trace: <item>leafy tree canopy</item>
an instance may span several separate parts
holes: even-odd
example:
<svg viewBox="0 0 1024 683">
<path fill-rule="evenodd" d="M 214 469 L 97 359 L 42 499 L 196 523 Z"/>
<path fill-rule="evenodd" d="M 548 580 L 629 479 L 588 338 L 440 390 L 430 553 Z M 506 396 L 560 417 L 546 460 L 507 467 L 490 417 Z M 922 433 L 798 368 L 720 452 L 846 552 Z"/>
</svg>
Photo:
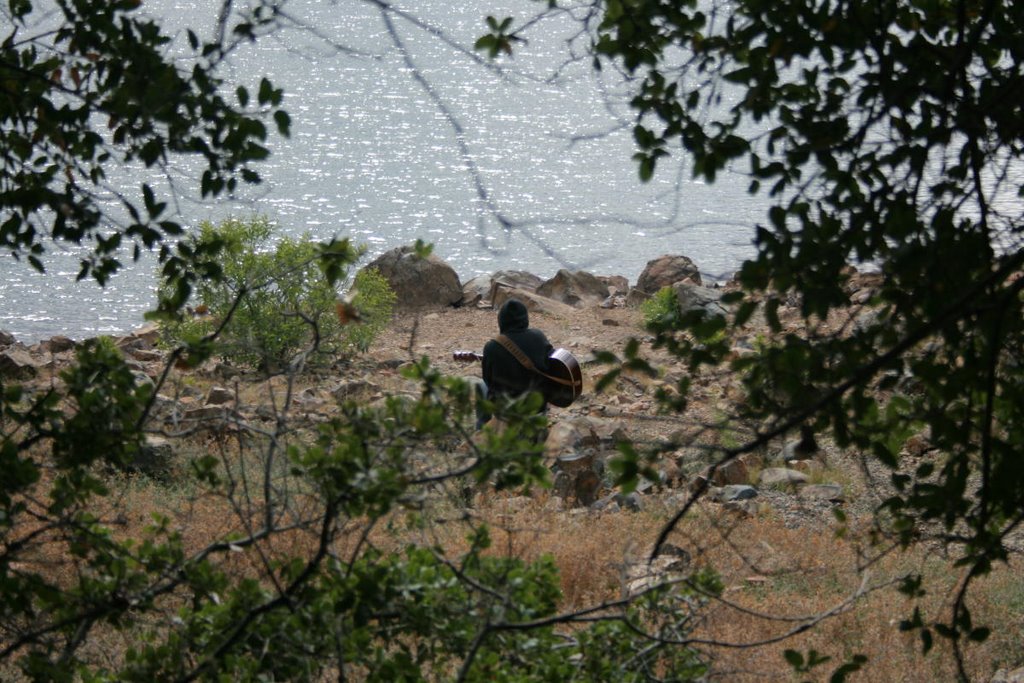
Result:
<svg viewBox="0 0 1024 683">
<path fill-rule="evenodd" d="M 750 173 L 750 193 L 766 193 L 775 201 L 756 235 L 757 256 L 743 265 L 731 329 L 738 332 L 759 307 L 780 333 L 777 307 L 784 298 L 799 301 L 809 334 L 782 336 L 759 354 L 732 362 L 745 376 L 749 395 L 743 411 L 763 425 L 758 441 L 723 453 L 725 460 L 807 420 L 832 429 L 840 445 L 855 447 L 892 468 L 892 496 L 883 503 L 884 530 L 906 545 L 933 536 L 960 549 L 968 584 L 1007 556 L 1005 538 L 1024 520 L 1024 401 L 1021 219 L 1024 83 L 1024 4 L 1007 0 L 738 0 L 727 2 L 605 0 L 589 18 L 596 67 L 618 67 L 635 80 L 637 158 L 641 177 L 651 178 L 661 157 L 688 154 L 694 175 L 713 181 L 722 170 Z M 662 330 L 660 340 L 699 365 L 727 363 L 728 343 L 708 343 L 728 324 L 694 315 Z M 850 303 L 846 288 L 854 266 L 880 272 L 869 313 L 849 322 L 840 334 L 817 334 L 817 323 Z M 958 642 L 987 635 L 973 628 L 961 592 L 949 621 L 936 630 Z M 927 433 L 935 455 L 911 467 L 900 459 L 900 449 L 908 434 Z M 930 633 L 918 617 L 906 628 L 924 628 L 923 641 L 930 647 Z M 688 328 L 695 336 L 680 340 L 677 327 Z M 911 595 L 921 588 L 912 580 L 905 587 Z"/>
<path fill-rule="evenodd" d="M 102 284 L 119 268 L 118 249 L 128 246 L 137 259 L 142 249 L 157 249 L 168 275 L 177 276 L 194 255 L 173 249 L 166 240 L 183 232 L 149 184 L 143 183 L 135 194 L 107 184 L 108 169 L 117 165 L 161 171 L 175 155 L 200 159 L 202 196 L 215 197 L 234 190 L 239 182 L 256 183 L 260 179 L 252 164 L 267 157 L 265 116 L 272 116 L 279 132 L 288 135 L 290 120 L 280 106 L 283 94 L 264 78 L 254 98 L 241 86 L 227 99 L 216 70 L 231 49 L 273 21 L 273 11 L 259 4 L 243 19 L 227 27 L 226 20 L 212 40 L 203 42 L 192 30 L 187 32 L 188 47 L 175 45 L 174 52 L 186 51 L 186 60 L 173 59 L 169 38 L 156 22 L 138 14 L 139 0 L 92 0 L 44 2 L 11 0 L 2 11 L 5 27 L 0 46 L 0 247 L 42 271 L 41 257 L 51 239 L 54 244 L 90 245 L 82 260 L 79 279 L 91 276 Z M 120 203 L 127 220 L 115 219 L 105 207 Z"/>
</svg>

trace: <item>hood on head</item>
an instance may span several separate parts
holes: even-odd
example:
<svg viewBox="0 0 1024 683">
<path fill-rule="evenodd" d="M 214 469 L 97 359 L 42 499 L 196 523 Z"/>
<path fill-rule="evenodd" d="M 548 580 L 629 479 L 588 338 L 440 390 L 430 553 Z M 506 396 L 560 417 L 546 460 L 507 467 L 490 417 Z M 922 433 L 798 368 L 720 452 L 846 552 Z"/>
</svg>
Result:
<svg viewBox="0 0 1024 683">
<path fill-rule="evenodd" d="M 529 326 L 529 321 L 528 310 L 524 304 L 518 300 L 513 298 L 505 302 L 501 308 L 498 315 L 499 329 L 501 333 L 513 332 L 527 329 Z"/>
</svg>

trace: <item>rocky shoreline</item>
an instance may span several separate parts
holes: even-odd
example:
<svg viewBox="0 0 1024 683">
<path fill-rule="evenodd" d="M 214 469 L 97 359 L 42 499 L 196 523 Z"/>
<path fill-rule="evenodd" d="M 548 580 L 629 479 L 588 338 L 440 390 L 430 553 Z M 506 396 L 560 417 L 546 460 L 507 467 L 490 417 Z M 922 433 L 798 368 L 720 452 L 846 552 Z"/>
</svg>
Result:
<svg viewBox="0 0 1024 683">
<path fill-rule="evenodd" d="M 393 322 L 369 352 L 331 370 L 293 379 L 250 375 L 223 361 L 211 361 L 193 370 L 175 369 L 157 398 L 148 450 L 135 467 L 154 476 L 162 476 L 174 459 L 175 443 L 167 435 L 225 422 L 257 423 L 272 418 L 274 401 L 286 384 L 295 381 L 293 414 L 311 423 L 331 418 L 341 400 L 353 398 L 372 402 L 397 393 L 415 396 L 418 389 L 398 373 L 402 365 L 426 354 L 446 374 L 473 374 L 477 370 L 454 361 L 450 352 L 460 348 L 478 349 L 496 333 L 494 310 L 512 296 L 524 301 L 530 310 L 533 324 L 545 330 L 556 345 L 568 348 L 583 364 L 586 376 L 585 395 L 568 409 L 554 409 L 546 453 L 553 470 L 557 507 L 602 512 L 641 508 L 652 495 L 671 506 L 678 506 L 710 476 L 708 500 L 744 515 L 755 515 L 765 504 L 782 511 L 796 524 L 829 522 L 831 506 L 849 504 L 851 489 L 832 480 L 842 456 L 825 441 L 804 433 L 800 439 L 711 468 L 716 437 L 709 428 L 727 414 L 737 391 L 728 378 L 709 378 L 695 384 L 693 407 L 685 415 L 660 416 L 653 392 L 672 388 L 685 371 L 679 362 L 659 350 L 645 349 L 663 372 L 657 379 L 625 375 L 603 394 L 594 396 L 593 385 L 602 368 L 592 363 L 595 349 L 618 351 L 632 337 L 649 347 L 650 339 L 643 330 L 639 304 L 663 287 L 673 287 L 682 307 L 702 307 L 713 313 L 725 313 L 719 299 L 729 287 L 703 286 L 697 266 L 684 255 L 666 255 L 650 261 L 634 286 L 623 277 L 562 270 L 547 281 L 525 271 L 504 271 L 462 283 L 451 267 L 435 256 L 421 258 L 409 247 L 390 251 L 367 266 L 379 269 L 398 294 L 398 309 Z M 0 378 L 22 382 L 31 395 L 58 384 L 60 371 L 72 362 L 78 342 L 62 336 L 25 346 L 8 335 L 0 336 Z M 647 446 L 660 445 L 660 485 L 649 484 L 625 497 L 611 487 L 606 462 L 617 453 L 616 444 L 625 438 Z M 170 357 L 159 345 L 159 329 L 148 326 L 113 340 L 141 382 L 157 382 Z"/>
<path fill-rule="evenodd" d="M 890 473 L 862 454 L 837 448 L 828 435 L 806 429 L 727 462 L 716 462 L 723 450 L 753 437 L 754 429 L 730 418 L 743 393 L 727 369 L 691 379 L 690 403 L 684 413 L 662 414 L 653 394 L 668 391 L 689 372 L 682 362 L 652 345 L 638 305 L 665 285 L 674 288 L 682 306 L 699 306 L 721 313 L 721 295 L 732 285 L 705 287 L 690 259 L 675 254 L 654 259 L 634 286 L 621 277 L 561 271 L 547 281 L 522 271 L 503 272 L 462 283 L 440 258 L 414 259 L 401 250 L 381 269 L 399 294 L 399 311 L 367 353 L 293 376 L 267 376 L 238 369 L 223 360 L 211 360 L 196 368 L 172 367 L 160 389 L 147 429 L 147 447 L 130 469 L 162 485 L 183 476 L 188 457 L 206 453 L 218 439 L 249 429 L 268 434 L 279 428 L 285 396 L 290 427 L 300 431 L 339 416 L 343 400 L 377 404 L 392 396 L 420 397 L 420 386 L 401 375 L 402 367 L 423 356 L 447 375 L 478 375 L 478 367 L 455 360 L 453 350 L 479 350 L 496 332 L 495 307 L 513 295 L 530 307 L 532 323 L 582 361 L 585 393 L 567 409 L 552 408 L 545 452 L 553 483 L 551 491 L 496 493 L 482 490 L 460 502 L 463 517 L 541 519 L 557 528 L 618 528 L 633 523 L 662 524 L 701 492 L 690 514 L 709 520 L 727 535 L 743 528 L 756 536 L 766 528 L 779 529 L 812 546 L 816 539 L 833 537 L 838 508 L 851 528 L 865 527 L 884 494 Z M 28 346 L 0 333 L 0 382 L 20 381 L 28 400 L 60 385 L 59 373 L 72 362 L 79 342 L 59 336 Z M 159 344 L 159 329 L 151 326 L 112 339 L 141 384 L 159 382 L 171 358 Z M 663 556 L 622 565 L 624 588 L 632 594 L 698 563 L 699 542 L 688 551 L 669 543 Z M 659 454 L 653 464 L 659 479 L 628 493 L 614 489 L 608 462 L 624 439 Z M 657 377 L 625 373 L 599 395 L 593 386 L 605 368 L 594 361 L 596 350 L 620 351 L 632 339 L 639 341 L 641 354 L 660 370 Z M 866 305 L 878 280 L 869 275 L 855 275 L 848 286 L 850 306 L 833 321 L 816 321 L 817 331 L 827 333 L 873 311 Z M 909 468 L 933 451 L 925 433 L 909 438 L 903 450 Z M 783 333 L 802 333 L 804 322 L 797 306 L 790 301 L 779 307 Z M 734 590 L 767 585 L 771 579 L 744 565 Z M 1024 670 L 999 670 L 991 683 L 1024 680 Z M 793 549 L 765 545 L 765 552 L 782 564 Z M 752 320 L 748 337 L 768 333 L 765 324 Z M 1019 552 L 1024 546 L 1019 534 L 1006 542 Z M 740 337 L 736 353 L 747 352 Z"/>
</svg>

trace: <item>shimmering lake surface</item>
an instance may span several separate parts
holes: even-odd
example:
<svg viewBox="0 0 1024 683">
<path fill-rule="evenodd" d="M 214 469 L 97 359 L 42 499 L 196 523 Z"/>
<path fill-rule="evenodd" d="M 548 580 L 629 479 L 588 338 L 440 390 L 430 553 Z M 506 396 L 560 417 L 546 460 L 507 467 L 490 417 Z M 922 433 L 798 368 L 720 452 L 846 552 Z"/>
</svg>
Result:
<svg viewBox="0 0 1024 683">
<path fill-rule="evenodd" d="M 288 12 L 316 30 L 292 26 L 235 51 L 224 75 L 255 88 L 264 73 L 283 89 L 294 126 L 290 140 L 272 140 L 272 157 L 260 168 L 265 182 L 231 201 L 199 202 L 189 162 L 176 160 L 175 212 L 185 225 L 256 213 L 270 215 L 284 235 L 348 236 L 369 247 L 367 258 L 419 238 L 435 243 L 435 253 L 450 263 L 463 279 L 512 267 L 547 277 L 563 266 L 636 279 L 647 260 L 664 253 L 688 254 L 711 277 L 728 277 L 752 251 L 753 225 L 764 218 L 764 199 L 749 197 L 742 174 L 725 174 L 711 187 L 693 179 L 684 160 L 663 164 L 653 182 L 640 184 L 632 157 L 631 115 L 620 99 L 605 96 L 618 85 L 608 76 L 596 77 L 588 60 L 569 64 L 566 39 L 577 27 L 563 18 L 538 23 L 513 59 L 503 59 L 498 70 L 453 45 L 470 45 L 485 29 L 485 15 L 525 17 L 542 6 L 533 2 L 453 3 L 443 0 L 395 3 L 423 21 L 416 25 L 402 15 L 392 15 L 390 25 L 371 2 L 292 2 Z M 63 250 L 47 257 L 48 275 L 40 277 L 8 257 L 0 262 L 0 326 L 27 342 L 61 333 L 76 338 L 131 330 L 153 304 L 154 264 L 146 260 L 127 269 L 102 290 L 92 283 L 73 283 L 78 270 L 76 254 Z M 211 4 L 192 0 L 161 0 L 145 3 L 146 10 L 165 18 L 167 29 L 177 35 L 187 25 L 212 31 Z M 139 172 L 126 170 L 120 176 L 125 190 L 139 187 Z"/>
</svg>

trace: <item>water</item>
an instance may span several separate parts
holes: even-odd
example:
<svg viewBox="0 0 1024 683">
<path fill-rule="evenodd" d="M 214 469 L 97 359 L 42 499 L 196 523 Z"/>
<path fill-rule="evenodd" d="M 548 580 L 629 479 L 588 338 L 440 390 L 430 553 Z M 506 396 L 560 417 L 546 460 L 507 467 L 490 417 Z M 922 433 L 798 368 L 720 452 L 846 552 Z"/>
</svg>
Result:
<svg viewBox="0 0 1024 683">
<path fill-rule="evenodd" d="M 500 71 L 395 14 L 389 25 L 371 2 L 293 2 L 287 11 L 316 28 L 315 33 L 292 26 L 234 53 L 226 76 L 254 88 L 263 73 L 284 89 L 294 128 L 290 140 L 272 140 L 272 158 L 260 168 L 265 182 L 230 201 L 198 202 L 194 170 L 187 161 L 175 160 L 174 209 L 183 225 L 257 213 L 270 215 L 283 235 L 348 236 L 368 246 L 367 258 L 419 238 L 435 243 L 435 253 L 452 265 L 463 280 L 502 269 L 525 269 L 547 278 L 562 266 L 625 276 L 634 281 L 648 260 L 666 252 L 687 254 L 711 277 L 727 277 L 752 251 L 753 225 L 764 217 L 765 201 L 746 194 L 747 180 L 740 174 L 722 174 L 712 187 L 692 179 L 684 158 L 663 164 L 653 182 L 641 185 L 632 159 L 631 114 L 620 98 L 604 98 L 617 85 L 609 76 L 597 77 L 586 60 L 565 66 L 571 22 L 555 20 L 538 25 L 512 60 L 502 60 Z M 127 331 L 139 325 L 154 300 L 154 263 L 145 259 L 116 276 L 105 289 L 73 281 L 78 269 L 75 252 L 51 252 L 45 277 L 10 259 L 0 260 L 0 327 L 29 342 L 61 333 L 76 338 Z M 518 0 L 472 3 L 423 0 L 399 5 L 462 45 L 470 45 L 485 30 L 484 15 L 526 17 L 542 5 Z M 213 27 L 209 4 L 196 0 L 147 1 L 146 10 L 166 18 L 164 27 L 173 34 L 185 26 Z M 121 177 L 126 190 L 138 186 L 139 170 L 126 168 Z"/>
</svg>

